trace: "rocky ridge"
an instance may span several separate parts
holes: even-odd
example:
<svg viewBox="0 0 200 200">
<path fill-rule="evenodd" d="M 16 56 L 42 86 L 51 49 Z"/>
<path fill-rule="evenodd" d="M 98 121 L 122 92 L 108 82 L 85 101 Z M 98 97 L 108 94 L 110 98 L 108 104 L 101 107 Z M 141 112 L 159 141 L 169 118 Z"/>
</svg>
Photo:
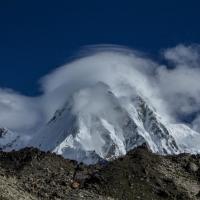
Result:
<svg viewBox="0 0 200 200">
<path fill-rule="evenodd" d="M 156 200 L 168 199 L 189 200 L 200 199 L 200 156 L 187 154 L 173 155 L 164 156 L 154 154 L 148 150 L 147 146 L 144 145 L 128 152 L 128 154 L 112 161 L 94 165 L 87 166 L 72 160 L 66 160 L 62 157 L 48 152 L 46 153 L 34 148 L 26 148 L 19 151 L 5 152 L 0 152 L 0 199 L 4 200 L 17 199 L 32 200 L 37 199 L 45 200 L 50 199 L 54 200 L 69 199 L 96 199 L 103 200 L 110 199 L 131 200 L 135 199 Z"/>
</svg>

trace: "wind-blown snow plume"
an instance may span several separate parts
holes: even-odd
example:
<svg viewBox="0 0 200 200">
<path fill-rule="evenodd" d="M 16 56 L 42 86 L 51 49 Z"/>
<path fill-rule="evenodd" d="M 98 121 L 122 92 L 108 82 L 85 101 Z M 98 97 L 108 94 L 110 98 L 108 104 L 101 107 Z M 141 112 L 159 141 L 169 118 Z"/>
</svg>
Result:
<svg viewBox="0 0 200 200">
<path fill-rule="evenodd" d="M 200 59 L 199 46 L 190 46 L 178 45 L 177 47 L 165 50 L 163 55 L 168 64 L 164 65 L 154 61 L 139 52 L 130 50 L 123 47 L 113 46 L 93 46 L 89 52 L 67 64 L 56 69 L 41 79 L 41 87 L 44 94 L 35 98 L 27 97 L 10 90 L 0 89 L 0 126 L 6 127 L 12 130 L 30 133 L 34 130 L 38 129 L 44 122 L 46 123 L 53 115 L 58 108 L 61 108 L 72 95 L 81 89 L 84 91 L 76 98 L 74 112 L 79 112 L 80 109 L 86 109 L 92 112 L 99 107 L 94 103 L 98 95 L 89 97 L 93 102 L 93 104 L 84 101 L 84 97 L 89 95 L 87 88 L 92 86 L 99 82 L 107 84 L 118 97 L 129 96 L 135 90 L 148 100 L 156 109 L 160 115 L 164 116 L 165 120 L 178 121 L 185 119 L 190 120 L 190 125 L 198 129 L 200 128 L 198 125 L 200 120 L 198 115 L 200 108 L 200 88 L 199 84 L 200 80 Z M 101 94 L 102 105 L 108 103 Z"/>
</svg>

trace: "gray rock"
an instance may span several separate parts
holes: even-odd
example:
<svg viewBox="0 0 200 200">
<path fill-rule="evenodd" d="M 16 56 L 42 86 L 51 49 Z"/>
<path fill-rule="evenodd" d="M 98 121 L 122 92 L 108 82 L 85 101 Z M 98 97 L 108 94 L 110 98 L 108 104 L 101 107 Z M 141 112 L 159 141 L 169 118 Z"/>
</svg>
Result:
<svg viewBox="0 0 200 200">
<path fill-rule="evenodd" d="M 188 171 L 191 172 L 197 172 L 199 168 L 195 163 L 191 162 L 190 162 L 187 167 Z"/>
</svg>

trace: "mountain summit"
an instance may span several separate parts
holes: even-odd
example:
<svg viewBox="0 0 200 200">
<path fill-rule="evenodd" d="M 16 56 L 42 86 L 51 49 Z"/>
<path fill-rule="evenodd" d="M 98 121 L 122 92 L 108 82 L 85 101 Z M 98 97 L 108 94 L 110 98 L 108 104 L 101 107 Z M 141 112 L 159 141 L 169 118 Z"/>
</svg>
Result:
<svg viewBox="0 0 200 200">
<path fill-rule="evenodd" d="M 144 97 L 135 89 L 125 84 L 120 86 L 120 90 L 112 89 L 106 83 L 99 82 L 95 85 L 78 90 L 71 95 L 63 106 L 57 110 L 50 120 L 34 135 L 32 139 L 26 142 L 21 138 L 20 134 L 17 134 L 5 128 L 1 129 L 0 136 L 0 148 L 7 151 L 14 149 L 19 149 L 26 146 L 33 146 L 45 151 L 50 151 L 63 156 L 66 158 L 75 160 L 89 164 L 93 164 L 105 160 L 111 160 L 126 154 L 129 151 L 145 143 L 151 151 L 160 154 L 177 154 L 182 152 L 199 153 L 198 142 L 200 139 L 200 134 L 192 130 L 184 124 L 172 124 L 168 123 L 158 114 L 156 110 L 151 104 L 149 100 Z"/>
<path fill-rule="evenodd" d="M 34 146 L 46 151 L 51 151 L 64 156 L 64 157 L 88 164 L 93 164 L 103 160 L 111 160 L 117 157 L 124 155 L 130 150 L 145 143 L 151 151 L 160 154 L 176 154 L 186 152 L 198 153 L 198 146 L 196 141 L 200 138 L 199 133 L 195 132 L 185 125 L 179 124 L 169 124 L 160 116 L 150 102 L 141 95 L 136 89 L 124 84 L 120 89 L 122 92 L 120 93 L 116 90 L 111 89 L 107 84 L 100 82 L 95 85 L 77 91 L 71 95 L 63 106 L 55 112 L 53 116 L 44 127 L 42 127 L 29 143 L 29 146 Z"/>
<path fill-rule="evenodd" d="M 180 121 L 175 113 L 182 114 L 176 110 L 181 107 L 183 111 L 191 108 L 190 102 L 195 103 L 195 98 L 183 98 L 188 91 L 181 93 L 179 100 L 179 87 L 168 96 L 167 93 L 169 81 L 165 73 L 166 69 L 151 60 L 144 57 L 137 52 L 119 48 L 104 48 L 97 49 L 90 55 L 79 58 L 57 69 L 43 78 L 41 82 L 44 94 L 36 98 L 29 98 L 19 95 L 15 96 L 6 93 L 3 103 L 8 112 L 14 108 L 14 113 L 7 116 L 5 111 L 2 115 L 2 119 L 7 119 L 1 122 L 2 128 L 0 135 L 0 148 L 6 151 L 17 149 L 28 146 L 33 146 L 45 151 L 50 151 L 62 155 L 66 158 L 72 159 L 89 164 L 93 164 L 103 160 L 112 160 L 145 143 L 152 152 L 159 154 L 178 154 L 182 152 L 195 153 L 199 153 L 200 134 L 183 124 L 176 124 L 176 121 Z M 14 125 L 11 122 L 17 121 Z M 20 120 L 16 121 L 17 116 Z M 182 102 L 188 102 L 186 105 Z M 10 101 L 6 100 L 11 97 Z"/>
</svg>

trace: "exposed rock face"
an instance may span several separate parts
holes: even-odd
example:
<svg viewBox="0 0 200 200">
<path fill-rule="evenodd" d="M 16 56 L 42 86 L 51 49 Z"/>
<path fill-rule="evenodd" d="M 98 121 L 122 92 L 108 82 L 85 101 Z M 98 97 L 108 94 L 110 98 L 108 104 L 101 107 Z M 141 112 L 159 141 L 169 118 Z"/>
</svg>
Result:
<svg viewBox="0 0 200 200">
<path fill-rule="evenodd" d="M 55 200 L 72 199 L 76 200 L 83 199 L 90 200 L 94 199 L 105 200 L 117 199 L 124 200 L 142 199 L 149 200 L 175 199 L 180 200 L 194 200 L 200 199 L 200 155 L 194 155 L 184 154 L 173 156 L 163 156 L 154 154 L 149 151 L 145 145 L 131 151 L 125 156 L 119 158 L 113 161 L 101 164 L 97 164 L 92 166 L 87 166 L 83 164 L 79 164 L 75 161 L 66 160 L 62 157 L 51 153 L 45 153 L 33 148 L 28 148 L 15 152 L 0 152 L 0 199 L 5 200 L 20 200 L 31 200 L 40 199 L 45 200 L 50 199 Z"/>
</svg>

